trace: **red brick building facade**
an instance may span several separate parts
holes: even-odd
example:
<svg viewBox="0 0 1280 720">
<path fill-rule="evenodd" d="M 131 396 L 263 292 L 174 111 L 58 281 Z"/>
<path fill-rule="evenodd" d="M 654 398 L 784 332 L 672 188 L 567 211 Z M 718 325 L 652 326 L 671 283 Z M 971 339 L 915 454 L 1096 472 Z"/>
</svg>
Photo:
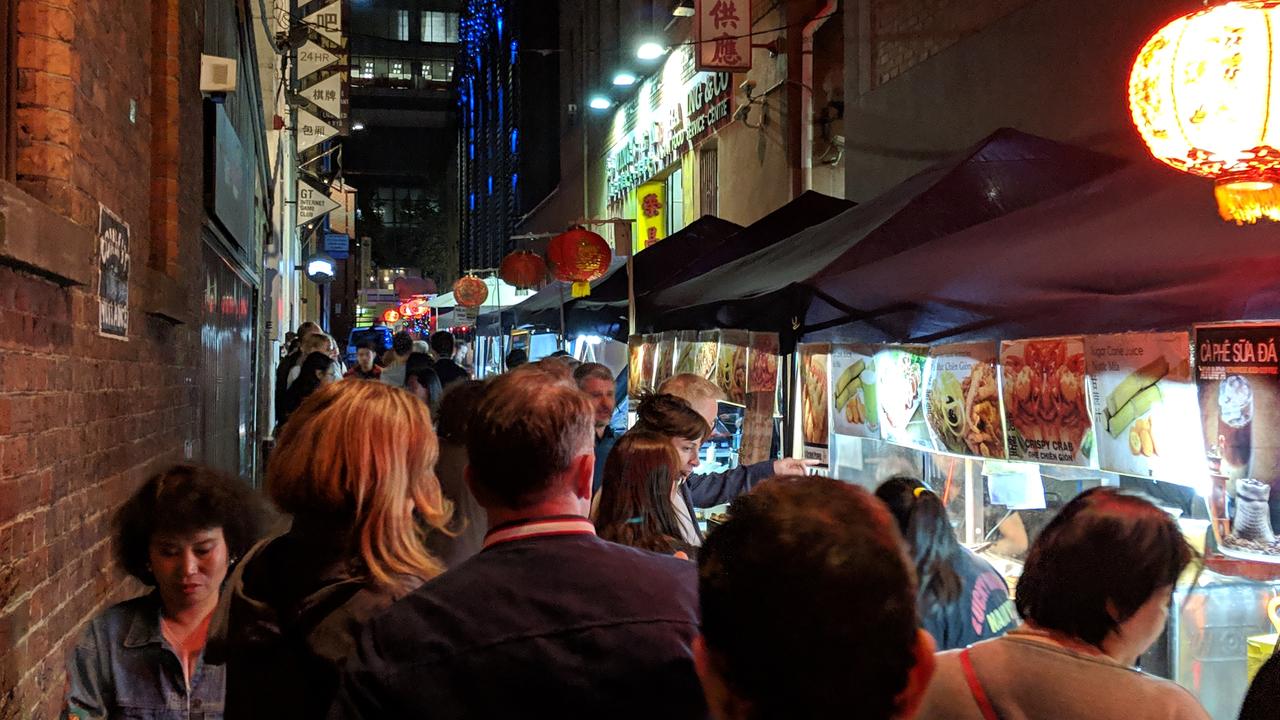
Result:
<svg viewBox="0 0 1280 720">
<path fill-rule="evenodd" d="M 240 30 L 248 13 L 233 2 L 162 0 L 0 0 L 0 238 L 0 718 L 56 717 L 65 691 L 65 658 L 81 627 L 95 612 L 140 590 L 117 569 L 110 548 L 110 514 L 146 477 L 166 465 L 187 458 L 253 474 L 255 297 L 262 223 L 247 238 L 207 209 L 206 157 L 215 159 L 209 119 L 217 114 L 199 93 L 200 53 L 241 54 L 241 94 L 224 106 L 244 150 L 243 162 L 259 171 L 264 165 L 251 36 Z M 128 225 L 128 328 L 122 340 L 100 332 L 98 222 L 103 207 Z M 262 210 L 262 194 L 249 193 L 250 214 Z"/>
</svg>

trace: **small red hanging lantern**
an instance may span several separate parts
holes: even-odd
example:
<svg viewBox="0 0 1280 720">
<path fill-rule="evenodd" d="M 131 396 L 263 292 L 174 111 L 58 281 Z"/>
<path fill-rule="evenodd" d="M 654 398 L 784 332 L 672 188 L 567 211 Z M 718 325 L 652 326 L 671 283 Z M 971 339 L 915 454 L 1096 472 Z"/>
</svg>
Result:
<svg viewBox="0 0 1280 720">
<path fill-rule="evenodd" d="M 548 247 L 548 256 L 556 279 L 573 283 L 572 296 L 576 298 L 590 295 L 590 282 L 603 276 L 610 264 L 611 252 L 609 245 L 600 235 L 582 228 L 574 228 L 553 238 Z"/>
<path fill-rule="evenodd" d="M 453 287 L 453 291 L 457 304 L 462 307 L 477 307 L 483 304 L 488 296 L 489 290 L 487 284 L 478 277 L 467 275 L 456 281 Z"/>
<path fill-rule="evenodd" d="M 507 255 L 500 264 L 499 274 L 502 280 L 520 290 L 526 290 L 535 288 L 545 279 L 547 272 L 547 265 L 540 255 L 526 250 L 518 250 Z"/>
</svg>

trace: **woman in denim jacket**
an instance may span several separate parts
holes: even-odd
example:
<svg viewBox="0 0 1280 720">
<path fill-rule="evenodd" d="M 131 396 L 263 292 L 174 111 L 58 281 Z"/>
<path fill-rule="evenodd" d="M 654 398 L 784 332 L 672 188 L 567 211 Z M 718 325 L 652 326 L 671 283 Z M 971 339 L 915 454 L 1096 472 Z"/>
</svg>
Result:
<svg viewBox="0 0 1280 720">
<path fill-rule="evenodd" d="M 140 718 L 162 720 L 185 718 L 219 720 L 223 717 L 224 669 L 202 662 L 206 631 L 230 565 L 260 537 L 263 518 L 260 501 L 245 482 L 206 469 L 185 465 L 175 467 L 150 479 L 123 505 L 114 517 L 114 547 L 119 563 L 130 574 L 155 589 L 149 593 L 114 606 L 97 615 L 82 632 L 70 660 L 67 718 Z"/>
</svg>

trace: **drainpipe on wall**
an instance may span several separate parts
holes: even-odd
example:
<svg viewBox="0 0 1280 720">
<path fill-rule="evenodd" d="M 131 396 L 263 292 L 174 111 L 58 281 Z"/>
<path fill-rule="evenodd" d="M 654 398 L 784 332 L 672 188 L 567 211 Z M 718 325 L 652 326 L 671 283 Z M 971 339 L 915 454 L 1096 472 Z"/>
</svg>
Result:
<svg viewBox="0 0 1280 720">
<path fill-rule="evenodd" d="M 825 5 L 803 26 L 801 60 L 802 69 L 801 106 L 799 116 L 801 128 L 800 149 L 803 183 L 802 191 L 811 190 L 813 185 L 814 107 L 814 69 L 813 54 L 815 34 L 838 8 L 838 0 L 827 0 Z"/>
</svg>

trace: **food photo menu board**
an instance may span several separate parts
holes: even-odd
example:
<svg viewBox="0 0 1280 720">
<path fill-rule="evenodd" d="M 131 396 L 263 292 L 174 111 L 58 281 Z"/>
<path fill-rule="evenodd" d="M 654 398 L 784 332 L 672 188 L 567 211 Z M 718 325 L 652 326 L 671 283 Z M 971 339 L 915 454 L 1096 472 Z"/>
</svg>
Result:
<svg viewBox="0 0 1280 720">
<path fill-rule="evenodd" d="M 1092 464 L 1094 439 L 1090 409 L 1083 337 L 1067 337 L 1001 342 L 1002 387 L 1007 436 L 1008 456 L 1012 459 L 1070 465 L 1088 466 Z"/>
<path fill-rule="evenodd" d="M 1113 472 L 1185 485 L 1208 491 L 1208 478 L 1198 417 L 1197 394 L 1191 371 L 1190 336 L 1185 332 L 1155 334 L 1133 333 L 1086 337 L 1086 351 L 1089 374 L 1092 380 L 1092 398 L 1099 467 Z"/>
<path fill-rule="evenodd" d="M 801 429 L 805 459 L 817 460 L 823 467 L 829 464 L 829 374 L 830 346 L 826 344 L 809 344 L 799 346 L 799 368 Z"/>
<path fill-rule="evenodd" d="M 1276 354 L 1280 340 L 1280 324 L 1240 324 L 1196 327 L 1196 376 L 1204 441 L 1212 486 L 1210 509 L 1222 553 L 1232 556 L 1280 564 L 1280 542 L 1275 534 L 1280 525 L 1280 429 L 1280 357 Z"/>
<path fill-rule="evenodd" d="M 747 365 L 749 338 L 748 330 L 722 330 L 716 369 L 716 376 L 712 379 L 725 394 L 728 402 L 740 405 L 746 404 L 747 380 Z"/>
<path fill-rule="evenodd" d="M 926 381 L 923 401 L 925 417 L 934 447 L 937 451 L 985 458 L 1006 458 L 1004 420 L 1001 405 L 998 370 L 998 346 L 994 341 L 945 345 L 932 347 L 926 368 Z"/>
<path fill-rule="evenodd" d="M 699 333 L 697 348 L 695 352 L 692 372 L 714 383 L 718 382 L 718 364 L 721 335 L 721 330 L 704 330 Z"/>
<path fill-rule="evenodd" d="M 888 442 L 929 450 L 933 449 L 924 417 L 922 400 L 924 373 L 927 357 L 925 348 L 904 346 L 881 349 L 875 356 L 875 394 L 877 399 L 881 437 Z"/>
<path fill-rule="evenodd" d="M 831 358 L 831 376 L 836 379 L 831 383 L 833 427 L 835 433 L 839 435 L 879 439 L 880 435 L 875 356 L 875 348 L 863 345 L 838 345 L 833 347 Z"/>
</svg>

